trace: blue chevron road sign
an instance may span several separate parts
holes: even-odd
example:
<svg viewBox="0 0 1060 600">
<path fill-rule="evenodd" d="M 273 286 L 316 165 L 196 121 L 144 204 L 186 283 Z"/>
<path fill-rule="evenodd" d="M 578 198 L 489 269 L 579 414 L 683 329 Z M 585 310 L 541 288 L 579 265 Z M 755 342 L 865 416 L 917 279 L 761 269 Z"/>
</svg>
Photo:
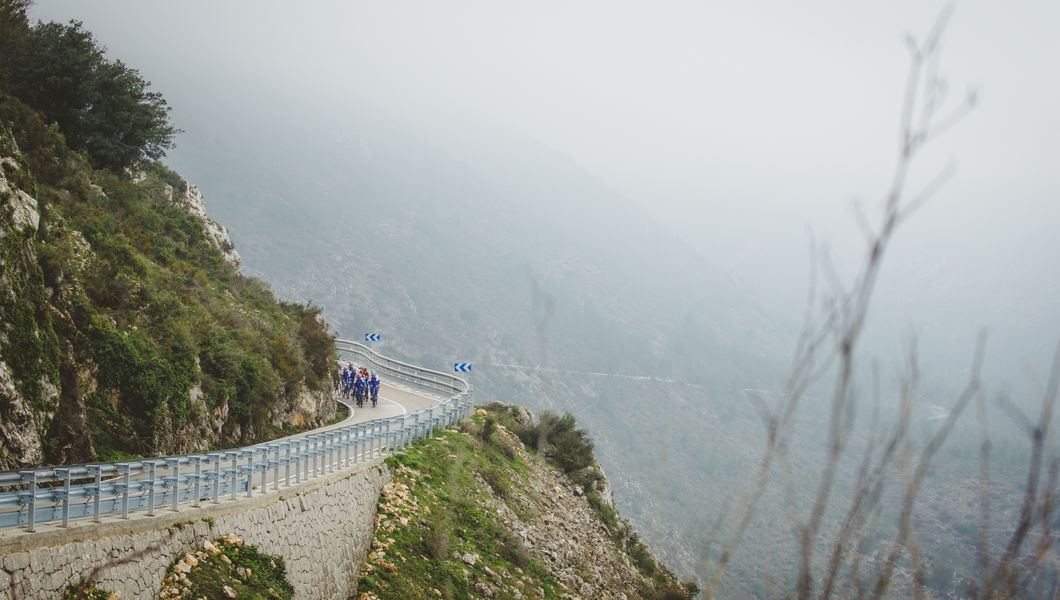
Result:
<svg viewBox="0 0 1060 600">
<path fill-rule="evenodd" d="M 365 341 L 379 341 L 381 338 L 380 334 L 376 333 L 366 333 L 365 336 Z"/>
<path fill-rule="evenodd" d="M 454 364 L 454 372 L 471 372 L 472 368 L 472 364 L 467 362 L 458 362 Z"/>
</svg>

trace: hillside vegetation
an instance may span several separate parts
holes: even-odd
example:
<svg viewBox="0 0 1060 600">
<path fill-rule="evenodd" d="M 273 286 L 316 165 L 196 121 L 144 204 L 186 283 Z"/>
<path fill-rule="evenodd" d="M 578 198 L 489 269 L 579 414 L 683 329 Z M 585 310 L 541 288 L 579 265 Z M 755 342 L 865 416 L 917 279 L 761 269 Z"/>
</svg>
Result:
<svg viewBox="0 0 1060 600">
<path fill-rule="evenodd" d="M 77 57 L 94 63 L 97 69 L 115 69 L 78 24 L 29 27 L 21 3 L 3 2 L 1 13 L 5 35 L 0 47 L 0 286 L 0 469 L 191 451 L 249 442 L 287 428 L 313 424 L 335 415 L 328 368 L 334 355 L 333 338 L 314 305 L 279 302 L 263 282 L 242 276 L 226 230 L 205 217 L 201 195 L 187 181 L 152 158 L 159 149 L 150 142 L 135 142 L 135 157 L 116 163 L 92 150 L 92 135 L 68 138 L 63 121 L 14 93 L 32 87 L 33 78 L 95 87 L 80 74 L 54 71 Z M 80 40 L 31 72 L 9 68 L 34 50 L 33 38 L 59 26 L 58 37 Z M 77 96 L 65 108 L 73 114 L 80 105 L 83 126 L 100 131 L 125 123 L 129 112 L 98 113 L 91 101 Z M 129 101 L 159 107 L 160 98 L 144 91 L 146 85 L 133 70 L 121 73 L 138 81 Z M 169 127 L 162 110 L 161 119 L 143 127 Z"/>
<path fill-rule="evenodd" d="M 657 561 L 610 505 L 604 477 L 596 464 L 587 434 L 574 426 L 574 419 L 545 413 L 537 424 L 527 410 L 495 403 L 457 429 L 446 430 L 387 460 L 396 477 L 382 489 L 376 521 L 376 534 L 359 583 L 360 600 L 387 598 L 591 598 L 689 599 L 697 592 L 694 584 L 683 584 Z M 534 440 L 528 448 L 520 439 Z"/>
</svg>

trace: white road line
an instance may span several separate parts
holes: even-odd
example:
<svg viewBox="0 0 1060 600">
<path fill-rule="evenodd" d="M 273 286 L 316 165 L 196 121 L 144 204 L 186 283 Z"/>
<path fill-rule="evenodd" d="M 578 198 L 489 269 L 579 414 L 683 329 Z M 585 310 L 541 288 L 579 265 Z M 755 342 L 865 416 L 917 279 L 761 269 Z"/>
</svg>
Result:
<svg viewBox="0 0 1060 600">
<path fill-rule="evenodd" d="M 401 409 L 401 414 L 403 415 L 407 414 L 407 409 L 403 405 L 396 402 L 388 399 L 380 395 L 379 397 L 380 399 L 395 405 Z"/>
</svg>

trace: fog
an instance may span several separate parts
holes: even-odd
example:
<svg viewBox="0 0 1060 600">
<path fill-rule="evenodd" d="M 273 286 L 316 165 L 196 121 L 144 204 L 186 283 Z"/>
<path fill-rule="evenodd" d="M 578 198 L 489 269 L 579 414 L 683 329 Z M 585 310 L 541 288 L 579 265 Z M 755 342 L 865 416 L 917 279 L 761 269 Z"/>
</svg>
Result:
<svg viewBox="0 0 1060 600">
<path fill-rule="evenodd" d="M 648 210 L 657 220 L 755 292 L 762 304 L 795 319 L 802 309 L 810 258 L 809 231 L 841 272 L 851 272 L 865 248 L 853 213 L 876 214 L 896 159 L 899 109 L 909 61 L 904 35 L 922 38 L 943 9 L 941 2 L 892 2 L 869 7 L 842 2 L 727 2 L 433 3 L 317 2 L 305 7 L 279 2 L 162 2 L 49 0 L 33 6 L 32 17 L 47 20 L 80 19 L 115 56 L 141 71 L 171 103 L 173 121 L 182 128 L 211 127 L 210 116 L 239 114 L 238 106 L 285 105 L 295 121 L 319 104 L 371 102 L 407 119 L 442 122 L 471 117 L 522 133 L 568 156 L 606 184 Z M 1058 152 L 1060 89 L 1051 75 L 1060 49 L 1050 26 L 1060 20 L 1060 5 L 1047 1 L 989 2 L 958 2 L 944 40 L 943 69 L 953 104 L 973 89 L 980 101 L 964 122 L 934 142 L 918 163 L 909 188 L 917 190 L 948 164 L 957 167 L 954 178 L 900 233 L 881 285 L 879 321 L 887 332 L 906 327 L 930 347 L 966 346 L 985 325 L 1006 357 L 1019 350 L 1040 372 L 1060 330 L 1060 286 L 1053 275 L 1060 218 Z M 168 161 L 181 168 L 180 138 Z"/>
</svg>

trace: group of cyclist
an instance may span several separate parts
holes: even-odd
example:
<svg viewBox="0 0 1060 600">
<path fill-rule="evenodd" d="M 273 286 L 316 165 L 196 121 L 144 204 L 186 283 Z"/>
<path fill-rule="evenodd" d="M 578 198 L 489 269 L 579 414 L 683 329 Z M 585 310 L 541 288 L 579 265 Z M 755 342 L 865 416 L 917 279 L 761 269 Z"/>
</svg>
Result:
<svg viewBox="0 0 1060 600">
<path fill-rule="evenodd" d="M 356 368 L 352 363 L 348 363 L 339 372 L 340 391 L 344 399 L 354 398 L 357 407 L 362 407 L 369 399 L 373 407 L 377 406 L 380 385 L 380 381 L 376 373 L 364 367 Z"/>
</svg>

